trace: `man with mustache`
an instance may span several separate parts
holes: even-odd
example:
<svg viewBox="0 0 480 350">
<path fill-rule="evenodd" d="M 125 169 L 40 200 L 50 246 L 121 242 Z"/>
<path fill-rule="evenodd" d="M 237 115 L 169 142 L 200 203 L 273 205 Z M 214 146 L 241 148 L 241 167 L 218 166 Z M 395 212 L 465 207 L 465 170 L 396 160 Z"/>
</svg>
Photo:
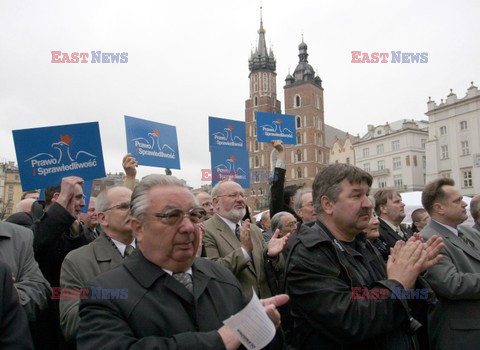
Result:
<svg viewBox="0 0 480 350">
<path fill-rule="evenodd" d="M 424 276 L 435 292 L 438 300 L 434 308 L 429 309 L 429 337 L 431 349 L 459 349 L 470 350 L 477 349 L 480 342 L 480 239 L 478 235 L 463 231 L 458 225 L 467 220 L 466 205 L 459 191 L 454 186 L 454 181 L 449 178 L 440 178 L 426 185 L 422 194 L 422 204 L 430 216 L 430 222 L 421 230 L 421 235 L 426 239 L 431 240 L 433 235 L 437 235 L 443 238 L 446 247 L 440 253 L 445 256 L 439 263 L 428 270 Z"/>
<path fill-rule="evenodd" d="M 89 280 L 103 272 L 108 271 L 121 264 L 126 257 L 131 254 L 135 247 L 135 242 L 130 223 L 130 203 L 132 191 L 124 186 L 118 186 L 102 191 L 95 201 L 98 220 L 102 228 L 103 233 L 93 242 L 69 253 L 65 258 L 62 265 L 60 279 L 61 290 L 53 291 L 53 295 L 60 297 L 60 323 L 66 342 L 74 342 L 77 332 L 80 319 L 78 309 L 81 297 L 87 297 L 76 291 L 82 289 Z M 72 291 L 76 294 L 73 298 Z"/>
<path fill-rule="evenodd" d="M 232 271 L 239 281 L 244 292 L 248 297 L 252 297 L 252 286 L 259 297 L 264 298 L 272 295 L 266 279 L 264 265 L 267 260 L 271 260 L 275 268 L 279 270 L 283 268 L 284 259 L 281 253 L 289 237 L 289 234 L 279 238 L 279 233 L 274 233 L 267 246 L 259 228 L 248 220 L 242 221 L 246 211 L 246 196 L 242 187 L 234 181 L 225 181 L 217 183 L 212 191 L 213 203 L 215 210 L 214 216 L 205 222 L 206 233 L 204 240 L 207 257 Z"/>
<path fill-rule="evenodd" d="M 318 218 L 313 226 L 302 225 L 286 262 L 286 291 L 290 298 L 291 314 L 294 320 L 292 344 L 296 349 L 415 349 L 416 344 L 412 337 L 419 324 L 410 315 L 406 297 L 391 297 L 395 290 L 415 289 L 415 282 L 420 273 L 437 263 L 442 258 L 437 254 L 444 244 L 437 236 L 425 245 L 417 236 L 405 243 L 399 241 L 393 249 L 387 266 L 362 232 L 369 226 L 372 204 L 368 197 L 373 179 L 370 174 L 359 168 L 348 164 L 333 164 L 323 168 L 317 173 L 313 185 L 313 202 Z M 380 296 L 377 290 L 389 291 Z"/>
</svg>

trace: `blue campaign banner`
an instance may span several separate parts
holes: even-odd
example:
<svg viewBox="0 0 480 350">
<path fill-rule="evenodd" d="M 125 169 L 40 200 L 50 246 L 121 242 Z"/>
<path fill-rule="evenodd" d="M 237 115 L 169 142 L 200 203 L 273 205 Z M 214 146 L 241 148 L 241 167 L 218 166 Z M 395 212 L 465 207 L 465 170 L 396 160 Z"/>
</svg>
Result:
<svg viewBox="0 0 480 350">
<path fill-rule="evenodd" d="M 134 156 L 140 165 L 160 167 L 176 169 L 180 169 L 180 162 L 177 138 L 176 130 L 175 126 L 168 125 L 147 120 L 125 116 L 125 123 L 128 152 Z"/>
<path fill-rule="evenodd" d="M 212 186 L 215 186 L 219 181 L 231 179 L 237 182 L 244 188 L 250 188 L 250 173 L 248 157 L 248 152 L 244 150 L 231 149 L 227 148 L 211 147 L 211 170 Z"/>
<path fill-rule="evenodd" d="M 285 115 L 263 112 L 256 112 L 257 130 L 257 140 L 260 142 L 270 142 L 274 140 L 282 140 L 284 144 L 296 144 L 296 133 L 295 116 L 291 115 Z"/>
<path fill-rule="evenodd" d="M 210 116 L 209 119 L 209 147 L 222 147 L 240 149 L 246 150 L 246 131 L 245 122 L 237 121 L 228 119 L 218 118 Z"/>
<path fill-rule="evenodd" d="M 63 177 L 75 175 L 86 180 L 105 177 L 105 172 L 101 141 L 98 122 L 65 125 L 17 130 L 12 131 L 13 135 L 19 170 L 23 191 L 31 190 L 59 185 Z"/>
<path fill-rule="evenodd" d="M 92 188 L 93 184 L 93 180 L 87 180 L 89 181 L 84 181 L 83 190 L 83 194 L 85 199 L 85 205 L 81 210 L 82 213 L 86 213 L 88 212 L 88 208 L 91 196 Z"/>
</svg>

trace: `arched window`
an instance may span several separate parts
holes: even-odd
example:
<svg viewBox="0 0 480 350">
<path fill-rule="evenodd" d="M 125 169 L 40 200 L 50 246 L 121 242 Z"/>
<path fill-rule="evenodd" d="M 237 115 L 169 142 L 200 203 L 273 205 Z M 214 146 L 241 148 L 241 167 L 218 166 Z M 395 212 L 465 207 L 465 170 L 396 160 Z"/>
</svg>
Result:
<svg viewBox="0 0 480 350">
<path fill-rule="evenodd" d="M 302 160 L 302 154 L 300 150 L 298 150 L 296 156 L 297 162 L 301 162 Z"/>
<path fill-rule="evenodd" d="M 295 107 L 300 107 L 301 105 L 301 99 L 299 95 L 296 95 L 295 98 Z"/>
<path fill-rule="evenodd" d="M 302 142 L 301 141 L 301 137 L 300 133 L 297 133 L 297 144 L 301 144 Z"/>
<path fill-rule="evenodd" d="M 261 186 L 259 189 L 259 194 L 262 195 L 263 195 L 263 189 Z"/>
<path fill-rule="evenodd" d="M 297 170 L 297 178 L 302 178 L 302 172 L 300 167 L 298 167 Z"/>
<path fill-rule="evenodd" d="M 255 167 L 259 167 L 259 161 L 258 156 L 255 156 Z"/>
<path fill-rule="evenodd" d="M 297 116 L 296 121 L 296 126 L 297 128 L 301 128 L 302 123 L 301 122 L 301 117 L 299 116 Z"/>
<path fill-rule="evenodd" d="M 254 106 L 257 106 L 258 104 L 258 99 L 256 95 L 254 98 Z"/>
<path fill-rule="evenodd" d="M 258 141 L 255 141 L 254 144 L 254 150 L 257 151 L 258 151 L 259 147 Z"/>
</svg>

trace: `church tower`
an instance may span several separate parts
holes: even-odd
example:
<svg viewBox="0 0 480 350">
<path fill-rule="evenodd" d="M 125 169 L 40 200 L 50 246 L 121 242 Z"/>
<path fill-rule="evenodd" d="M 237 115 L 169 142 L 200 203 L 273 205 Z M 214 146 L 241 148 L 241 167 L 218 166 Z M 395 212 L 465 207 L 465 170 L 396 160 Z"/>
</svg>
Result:
<svg viewBox="0 0 480 350">
<path fill-rule="evenodd" d="M 255 111 L 275 113 L 281 113 L 281 103 L 277 100 L 276 85 L 276 61 L 272 49 L 267 50 L 265 35 L 265 31 L 261 14 L 260 19 L 260 28 L 258 31 L 258 45 L 251 53 L 249 60 L 249 83 L 250 81 L 249 98 L 245 102 L 245 115 L 247 139 L 247 148 L 249 155 L 249 159 L 251 175 L 251 187 L 247 192 L 249 198 L 247 202 L 252 210 L 258 210 L 269 207 L 269 174 L 275 169 L 272 168 L 271 159 L 273 148 L 270 144 L 257 142 Z"/>
<path fill-rule="evenodd" d="M 289 72 L 285 80 L 284 92 L 285 114 L 295 115 L 297 135 L 297 144 L 286 147 L 287 181 L 287 185 L 297 184 L 311 187 L 316 174 L 322 166 L 327 164 L 327 157 L 328 151 L 325 145 L 324 114 L 323 90 L 322 81 L 308 62 L 307 44 L 304 43 L 302 38 L 302 42 L 299 46 L 299 62 L 292 76 Z"/>
</svg>

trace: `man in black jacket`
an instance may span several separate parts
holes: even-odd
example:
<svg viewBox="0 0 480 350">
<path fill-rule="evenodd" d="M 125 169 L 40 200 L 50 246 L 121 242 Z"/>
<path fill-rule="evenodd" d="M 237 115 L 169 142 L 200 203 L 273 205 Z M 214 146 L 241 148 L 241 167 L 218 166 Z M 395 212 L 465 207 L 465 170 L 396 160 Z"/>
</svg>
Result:
<svg viewBox="0 0 480 350">
<path fill-rule="evenodd" d="M 303 224 L 292 249 L 291 255 L 287 262 L 287 292 L 291 299 L 290 303 L 295 324 L 293 335 L 293 345 L 300 349 L 414 349 L 414 340 L 411 336 L 419 324 L 409 314 L 404 289 L 414 288 L 416 279 L 421 272 L 437 263 L 442 258 L 437 254 L 443 245 L 442 240 L 437 237 L 425 244 L 416 236 L 406 243 L 398 243 L 393 249 L 387 266 L 361 232 L 367 227 L 371 215 L 372 205 L 368 196 L 373 177 L 364 171 L 348 164 L 334 164 L 324 168 L 316 175 L 313 185 L 313 198 L 318 220 L 312 228 Z M 400 292 L 400 298 L 392 297 L 392 291 Z"/>
</svg>

